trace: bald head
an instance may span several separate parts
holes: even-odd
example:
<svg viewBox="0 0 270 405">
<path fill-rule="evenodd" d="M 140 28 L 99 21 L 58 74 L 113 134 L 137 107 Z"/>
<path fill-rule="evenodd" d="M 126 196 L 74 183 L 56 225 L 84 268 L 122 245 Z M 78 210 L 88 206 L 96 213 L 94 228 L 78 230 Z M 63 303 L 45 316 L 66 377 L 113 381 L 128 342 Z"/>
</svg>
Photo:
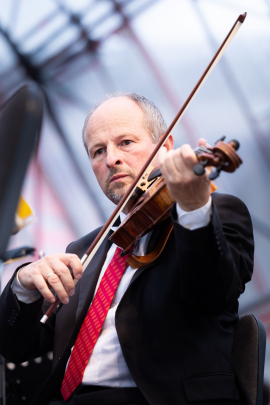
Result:
<svg viewBox="0 0 270 405">
<path fill-rule="evenodd" d="M 100 102 L 98 102 L 88 114 L 85 121 L 83 129 L 83 139 L 84 145 L 88 154 L 88 148 L 86 140 L 90 134 L 89 133 L 88 123 L 92 115 L 99 110 L 98 113 L 103 115 L 104 118 L 109 111 L 108 110 L 117 108 L 118 102 L 121 104 L 127 114 L 127 119 L 132 117 L 132 106 L 134 109 L 134 103 L 139 108 L 142 113 L 143 124 L 145 129 L 149 133 L 151 137 L 153 142 L 156 143 L 161 135 L 162 135 L 166 132 L 167 128 L 166 124 L 158 108 L 153 103 L 143 96 L 139 95 L 135 93 L 114 93 L 105 96 Z"/>
<path fill-rule="evenodd" d="M 96 133 L 96 129 L 102 127 L 102 133 L 110 135 L 111 128 L 119 128 L 119 134 L 129 133 L 132 129 L 136 131 L 140 128 L 145 128 L 145 114 L 139 105 L 132 100 L 126 97 L 117 97 L 105 101 L 95 109 L 89 117 L 85 133 L 85 143 L 87 146 L 87 150 L 89 154 L 89 142 L 91 138 L 91 135 Z M 152 139 L 150 132 L 149 133 L 149 138 Z"/>
</svg>

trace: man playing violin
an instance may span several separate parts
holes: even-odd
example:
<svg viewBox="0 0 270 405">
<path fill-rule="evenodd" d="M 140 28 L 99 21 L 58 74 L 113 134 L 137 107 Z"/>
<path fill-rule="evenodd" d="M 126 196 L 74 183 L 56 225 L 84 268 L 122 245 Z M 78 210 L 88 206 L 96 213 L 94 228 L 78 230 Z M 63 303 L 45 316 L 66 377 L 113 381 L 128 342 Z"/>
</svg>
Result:
<svg viewBox="0 0 270 405">
<path fill-rule="evenodd" d="M 1 352 L 8 360 L 18 363 L 40 356 L 50 350 L 54 351 L 53 372 L 33 403 L 38 405 L 83 404 L 127 405 L 132 404 L 171 405 L 202 404 L 252 404 L 235 372 L 232 357 L 232 349 L 235 325 L 238 319 L 238 298 L 251 278 L 253 263 L 253 236 L 250 216 L 244 204 L 234 196 L 212 193 L 208 168 L 203 176 L 196 176 L 192 170 L 198 159 L 189 145 L 173 150 L 173 138 L 171 134 L 159 154 L 159 165 L 169 191 L 176 202 L 170 212 L 174 228 L 161 255 L 150 265 L 137 269 L 126 266 L 115 288 L 108 311 L 95 339 L 85 367 L 79 371 L 73 366 L 79 344 L 88 346 L 90 338 L 83 332 L 87 317 L 116 253 L 117 246 L 106 239 L 82 276 L 81 258 L 96 236 L 99 229 L 70 244 L 66 254 L 52 255 L 19 268 L 1 296 L 0 304 Z M 159 138 L 167 129 L 158 109 L 144 97 L 133 94 L 115 94 L 96 106 L 87 116 L 83 133 L 84 143 L 94 172 L 103 193 L 117 205 L 153 150 Z M 164 230 L 164 221 L 135 244 L 133 253 L 144 255 L 153 250 Z M 44 325 L 40 323 L 43 299 L 51 303 L 55 301 L 53 290 L 65 306 Z M 63 394 L 68 379 L 76 379 L 79 372 L 81 376 L 68 394 Z M 122 221 L 134 203 L 133 196 L 120 216 Z M 69 268 L 71 266 L 75 280 L 80 280 L 75 288 Z M 10 313 L 16 314 L 14 322 L 9 322 Z M 120 220 L 111 228 L 114 232 Z"/>
</svg>

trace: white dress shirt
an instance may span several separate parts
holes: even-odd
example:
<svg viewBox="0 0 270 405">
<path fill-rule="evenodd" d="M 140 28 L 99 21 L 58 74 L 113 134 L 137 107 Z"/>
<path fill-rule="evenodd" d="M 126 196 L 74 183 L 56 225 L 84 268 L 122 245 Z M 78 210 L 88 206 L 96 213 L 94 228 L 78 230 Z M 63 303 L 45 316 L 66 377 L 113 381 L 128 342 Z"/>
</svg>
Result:
<svg viewBox="0 0 270 405">
<path fill-rule="evenodd" d="M 84 373 L 82 384 L 116 387 L 135 387 L 136 384 L 130 373 L 124 358 L 119 341 L 115 325 L 115 314 L 118 306 L 133 276 L 137 270 L 128 266 L 121 279 L 109 310 L 106 317 L 99 336 L 95 345 Z M 178 223 L 191 231 L 207 225 L 210 221 L 212 211 L 211 204 L 212 199 L 210 195 L 209 201 L 201 208 L 193 211 L 187 212 L 183 210 L 177 205 Z M 40 297 L 39 291 L 35 290 L 26 290 L 16 277 L 12 284 L 12 289 L 19 300 L 25 303 L 32 303 Z M 113 243 L 108 252 L 95 289 L 95 295 L 102 278 L 113 256 L 117 246 Z M 151 232 L 141 238 L 134 250 L 135 254 L 142 256 L 145 254 L 151 234 Z M 125 218 L 125 214 L 120 214 L 121 222 Z"/>
</svg>

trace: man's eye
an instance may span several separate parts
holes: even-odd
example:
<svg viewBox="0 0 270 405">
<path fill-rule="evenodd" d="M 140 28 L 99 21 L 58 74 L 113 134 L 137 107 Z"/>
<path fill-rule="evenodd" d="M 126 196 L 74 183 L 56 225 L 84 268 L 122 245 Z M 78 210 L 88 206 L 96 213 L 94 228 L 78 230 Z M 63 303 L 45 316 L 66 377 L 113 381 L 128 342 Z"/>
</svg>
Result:
<svg viewBox="0 0 270 405">
<path fill-rule="evenodd" d="M 128 145 L 132 143 L 132 141 L 130 140 L 124 140 L 123 143 L 124 145 Z"/>
<path fill-rule="evenodd" d="M 102 149 L 98 149 L 95 153 L 95 155 L 99 155 L 103 153 L 103 149 L 101 148 Z"/>
</svg>

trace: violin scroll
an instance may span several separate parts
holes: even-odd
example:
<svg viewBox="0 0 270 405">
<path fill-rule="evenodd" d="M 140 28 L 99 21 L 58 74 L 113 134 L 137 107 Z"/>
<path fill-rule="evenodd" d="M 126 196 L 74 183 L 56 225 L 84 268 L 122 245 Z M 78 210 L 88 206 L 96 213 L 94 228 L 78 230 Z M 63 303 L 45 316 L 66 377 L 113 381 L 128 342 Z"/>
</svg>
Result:
<svg viewBox="0 0 270 405">
<path fill-rule="evenodd" d="M 218 177 L 221 171 L 233 173 L 242 163 L 241 159 L 236 152 L 240 148 L 240 143 L 236 140 L 232 140 L 228 143 L 224 143 L 225 136 L 217 141 L 213 147 L 209 146 L 201 146 L 194 150 L 200 163 L 195 165 L 193 170 L 196 175 L 200 176 L 205 173 L 205 167 L 212 166 L 217 169 L 213 170 L 209 177 L 210 180 L 213 180 Z"/>
</svg>

